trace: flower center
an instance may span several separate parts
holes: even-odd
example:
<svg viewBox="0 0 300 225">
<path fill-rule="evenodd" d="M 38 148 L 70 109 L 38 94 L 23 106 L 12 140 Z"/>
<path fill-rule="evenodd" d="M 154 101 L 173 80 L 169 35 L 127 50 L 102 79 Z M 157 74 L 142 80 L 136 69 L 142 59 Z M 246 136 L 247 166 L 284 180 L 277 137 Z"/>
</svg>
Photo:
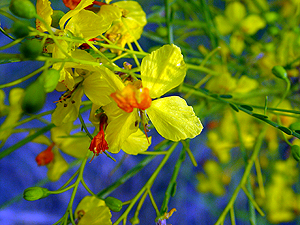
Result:
<svg viewBox="0 0 300 225">
<path fill-rule="evenodd" d="M 99 130 L 98 134 L 92 139 L 89 149 L 94 153 L 94 155 L 90 161 L 91 162 L 95 156 L 95 155 L 97 156 L 109 148 L 107 143 L 105 139 L 105 134 L 104 130 L 106 129 L 107 123 L 107 117 L 104 113 L 100 115 L 100 119 Z"/>
<path fill-rule="evenodd" d="M 132 112 L 134 108 L 138 108 L 139 109 L 144 110 L 150 107 L 151 105 L 152 100 L 150 96 L 149 95 L 149 89 L 147 88 L 139 88 L 135 85 L 131 84 L 129 84 L 121 91 L 119 90 L 115 92 L 110 95 L 121 109 L 128 113 Z"/>
</svg>

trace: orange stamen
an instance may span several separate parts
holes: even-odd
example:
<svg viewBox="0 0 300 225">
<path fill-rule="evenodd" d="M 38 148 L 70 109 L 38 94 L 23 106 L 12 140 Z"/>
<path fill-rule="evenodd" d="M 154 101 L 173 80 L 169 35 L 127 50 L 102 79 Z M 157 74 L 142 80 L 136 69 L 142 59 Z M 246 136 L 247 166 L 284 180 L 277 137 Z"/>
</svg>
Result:
<svg viewBox="0 0 300 225">
<path fill-rule="evenodd" d="M 151 105 L 152 100 L 150 96 L 149 95 L 149 89 L 147 88 L 137 88 L 135 85 L 129 84 L 121 91 L 118 90 L 110 95 L 118 105 L 118 107 L 128 113 L 132 112 L 134 108 L 138 108 L 139 109 L 144 110 L 150 107 Z"/>
<path fill-rule="evenodd" d="M 35 160 L 36 160 L 36 161 L 38 165 L 39 166 L 43 166 L 48 164 L 53 161 L 54 157 L 54 155 L 52 151 L 53 146 L 54 148 L 55 143 L 52 143 L 51 145 L 47 147 L 48 148 L 39 154 L 38 155 Z"/>
</svg>

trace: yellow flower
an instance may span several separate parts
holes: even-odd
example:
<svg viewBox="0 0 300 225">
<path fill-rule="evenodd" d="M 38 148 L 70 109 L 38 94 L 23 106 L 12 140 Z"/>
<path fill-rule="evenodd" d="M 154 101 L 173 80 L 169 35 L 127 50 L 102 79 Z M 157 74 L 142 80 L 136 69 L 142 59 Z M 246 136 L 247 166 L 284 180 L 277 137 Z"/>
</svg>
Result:
<svg viewBox="0 0 300 225">
<path fill-rule="evenodd" d="M 147 22 L 145 13 L 137 1 L 121 1 L 111 4 L 117 7 L 122 11 L 122 17 L 115 21 L 113 25 L 106 33 L 106 37 L 119 46 L 124 47 L 128 43 L 134 42 L 134 41 L 140 39 L 143 29 Z M 122 54 L 120 50 L 110 49 L 114 53 Z"/>
<path fill-rule="evenodd" d="M 94 225 L 100 225 L 98 224 L 105 225 L 112 225 L 111 218 L 111 214 L 109 208 L 105 205 L 105 201 L 97 198 L 94 196 L 85 196 L 80 202 L 77 207 L 75 211 L 75 218 L 78 222 L 78 225 L 87 225 L 85 224 Z"/>
<path fill-rule="evenodd" d="M 39 154 L 36 159 L 37 163 L 42 166 L 46 165 L 48 170 L 47 175 L 50 181 L 55 181 L 59 180 L 62 175 L 68 170 L 69 166 L 65 159 L 63 158 L 58 149 L 67 154 L 76 158 L 82 158 L 86 156 L 87 151 L 87 147 L 90 141 L 84 132 L 79 132 L 74 134 L 74 136 L 69 136 L 73 126 L 72 122 L 59 127 L 55 127 L 50 130 L 51 134 L 51 141 L 45 135 L 41 135 L 33 140 L 33 142 L 48 145 L 46 146 L 50 146 L 44 151 Z"/>
<path fill-rule="evenodd" d="M 86 40 L 99 36 L 109 29 L 113 21 L 119 19 L 121 16 L 121 12 L 118 7 L 111 5 L 103 5 L 97 14 L 84 8 L 94 3 L 92 0 L 82 0 L 73 11 L 72 9 L 59 20 L 60 30 L 55 29 L 54 33 L 58 36 L 72 36 L 80 37 Z M 67 58 L 66 54 L 75 57 L 79 55 L 71 53 L 75 51 L 75 47 L 77 47 L 83 43 L 76 43 L 63 40 L 56 40 L 60 46 L 58 46 L 52 41 L 46 42 L 45 51 L 51 53 L 53 58 Z M 48 26 L 51 26 L 53 11 L 49 0 L 37 0 L 37 14 L 45 20 Z M 60 82 L 64 82 L 65 86 L 70 90 L 73 90 L 75 84 L 74 81 L 74 77 L 70 75 L 70 72 L 63 69 L 61 70 L 62 63 L 55 63 L 53 66 L 54 69 L 60 70 Z M 46 26 L 36 19 L 36 26 L 39 31 L 43 32 L 47 32 Z M 96 61 L 92 56 L 88 57 L 86 53 L 84 60 Z"/>
<path fill-rule="evenodd" d="M 111 83 L 115 83 L 114 80 L 118 79 L 116 75 L 111 71 L 103 66 L 95 67 L 87 65 L 81 65 L 74 63 L 65 63 L 64 70 L 61 70 L 65 72 L 64 80 L 60 81 L 67 86 L 69 90 L 64 94 L 58 102 L 55 110 L 52 116 L 52 121 L 56 126 L 60 126 L 61 124 L 71 122 L 76 120 L 78 116 L 79 110 L 81 103 L 81 99 L 84 93 L 94 103 L 98 105 L 106 105 L 112 101 L 108 95 L 113 92 L 116 88 L 111 87 Z M 91 55 L 86 52 L 82 50 L 77 50 L 72 52 L 72 57 L 77 59 L 88 60 L 95 60 Z"/>
<path fill-rule="evenodd" d="M 197 188 L 199 192 L 206 193 L 210 192 L 218 196 L 224 195 L 226 190 L 225 189 L 223 179 L 226 176 L 227 181 L 229 177 L 222 173 L 222 169 L 218 163 L 217 162 L 209 160 L 205 162 L 204 166 L 204 170 L 206 174 L 202 173 L 197 174 L 197 178 L 199 181 Z"/>
<path fill-rule="evenodd" d="M 274 164 L 274 168 L 273 173 L 271 177 L 271 181 L 266 187 L 266 197 L 263 201 L 264 207 L 267 212 L 267 216 L 268 220 L 272 223 L 277 223 L 288 222 L 294 220 L 296 216 L 296 211 L 298 207 L 297 196 L 293 190 L 292 186 L 297 180 L 299 173 L 296 167 L 297 163 L 292 157 L 285 161 L 278 160 Z"/>
<path fill-rule="evenodd" d="M 126 87 L 119 80 L 118 90 L 111 95 L 118 104 L 118 107 L 115 102 L 102 107 L 109 119 L 107 129 L 106 127 L 107 139 L 111 152 L 118 152 L 123 142 L 132 134 L 138 130 L 138 124 L 140 120 L 139 115 L 140 113 L 142 122 L 145 125 L 146 116 L 148 115 L 157 132 L 165 138 L 174 141 L 183 140 L 187 138 L 193 138 L 201 132 L 203 127 L 198 117 L 195 116 L 193 108 L 187 105 L 185 100 L 177 96 L 158 98 L 183 82 L 186 72 L 186 66 L 183 60 L 180 49 L 174 45 L 165 45 L 144 58 L 141 64 L 141 76 L 142 88 L 137 89 L 137 95 L 135 101 L 141 100 L 138 93 L 143 93 L 143 88 L 149 89 L 149 95 L 153 100 L 150 107 L 144 110 L 135 108 L 131 111 L 125 111 L 119 103 L 124 98 L 122 90 Z"/>
<path fill-rule="evenodd" d="M 9 101 L 10 105 L 6 106 L 4 103 L 5 94 L 3 90 L 0 90 L 1 99 L 0 106 L 0 116 L 2 113 L 5 114 L 8 112 L 7 116 L 5 120 L 1 125 L 0 128 L 3 131 L 0 131 L 0 141 L 6 141 L 7 138 L 12 134 L 13 130 L 12 128 L 8 128 L 15 124 L 21 118 L 23 111 L 21 107 L 21 102 L 23 98 L 24 94 L 24 89 L 20 88 L 14 88 L 10 91 L 9 96 Z"/>
</svg>

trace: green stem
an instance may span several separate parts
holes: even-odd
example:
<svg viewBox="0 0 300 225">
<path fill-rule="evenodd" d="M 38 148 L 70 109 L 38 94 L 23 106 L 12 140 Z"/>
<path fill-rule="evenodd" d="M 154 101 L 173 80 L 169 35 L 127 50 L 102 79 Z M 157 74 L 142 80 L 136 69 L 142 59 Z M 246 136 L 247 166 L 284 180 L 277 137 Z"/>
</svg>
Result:
<svg viewBox="0 0 300 225">
<path fill-rule="evenodd" d="M 165 20 L 168 33 L 168 42 L 169 44 L 173 44 L 174 43 L 173 30 L 171 14 L 170 0 L 164 0 L 165 10 Z"/>
<path fill-rule="evenodd" d="M 47 111 L 36 115 L 31 115 L 30 117 L 18 122 L 13 124 L 13 125 L 2 128 L 0 128 L 0 132 L 5 130 L 8 129 L 12 129 L 26 123 L 31 121 L 35 119 L 38 119 L 43 116 L 47 115 L 52 114 L 54 110 L 49 110 L 51 111 Z"/>
<path fill-rule="evenodd" d="M 11 47 L 19 43 L 24 39 L 22 38 L 18 39 L 17 39 L 5 45 L 0 47 L 0 51 Z"/>
<path fill-rule="evenodd" d="M 55 35 L 54 34 L 51 28 L 45 21 L 43 18 L 36 14 L 36 19 L 40 20 L 46 27 L 46 28 L 54 42 L 63 54 L 68 58 L 71 56 L 62 48 L 62 47 L 58 42 Z"/>
<path fill-rule="evenodd" d="M 75 196 L 77 192 L 78 186 L 81 181 L 83 178 L 83 172 L 88 159 L 89 153 L 88 151 L 85 157 L 82 161 L 81 166 L 80 165 L 78 176 L 74 184 L 73 183 L 74 188 L 71 196 L 70 201 L 68 205 L 67 211 L 69 211 L 70 217 L 72 223 L 75 224 L 73 217 L 72 206 L 73 206 L 73 202 L 75 198 Z"/>
<path fill-rule="evenodd" d="M 263 141 L 265 136 L 266 131 L 266 127 L 264 127 L 257 139 L 256 144 L 255 144 L 253 153 L 248 162 L 241 180 L 239 184 L 236 188 L 230 200 L 220 216 L 215 225 L 218 225 L 223 223 L 227 214 L 234 204 L 238 194 L 241 188 L 245 185 L 247 181 L 254 163 L 258 155 Z"/>
<path fill-rule="evenodd" d="M 0 160 L 6 156 L 13 152 L 21 147 L 34 139 L 39 136 L 51 130 L 51 129 L 56 126 L 52 123 L 47 126 L 42 128 L 33 134 L 16 143 L 16 144 L 8 148 L 3 151 L 0 152 Z"/>
<path fill-rule="evenodd" d="M 149 188 L 147 192 L 148 194 L 150 199 L 153 207 L 154 207 L 157 217 L 158 215 L 159 217 L 160 213 L 158 209 L 157 205 L 152 194 L 151 190 Z"/>
<path fill-rule="evenodd" d="M 202 72 L 216 76 L 220 76 L 220 73 L 218 72 L 216 72 L 210 69 L 206 68 L 205 67 L 191 64 L 186 64 L 188 70 L 189 69 L 194 70 Z"/>
<path fill-rule="evenodd" d="M 102 198 L 102 199 L 105 198 L 117 188 L 123 184 L 129 179 L 134 176 L 143 169 L 146 165 L 152 161 L 155 157 L 154 155 L 149 155 L 151 156 L 148 156 L 138 163 L 135 167 L 131 169 L 127 172 L 120 178 L 115 182 L 101 191 L 97 194 L 97 197 Z"/>
<path fill-rule="evenodd" d="M 48 63 L 47 65 L 46 63 L 45 65 L 36 70 L 25 76 L 21 78 L 16 80 L 9 83 L 4 84 L 0 85 L 0 89 L 14 86 L 23 82 L 34 76 L 49 67 Z M 1 55 L 0 57 L 1 59 Z"/>
<path fill-rule="evenodd" d="M 160 216 L 163 216 L 168 210 L 168 204 L 170 200 L 171 196 L 174 196 L 176 188 L 177 182 L 176 182 L 182 163 L 185 159 L 185 156 L 186 152 L 184 148 L 182 148 L 178 159 L 174 167 L 173 173 L 167 188 L 165 194 L 162 205 L 160 211 Z"/>
<path fill-rule="evenodd" d="M 182 144 L 185 150 L 188 154 L 190 158 L 193 165 L 193 166 L 197 167 L 198 165 L 196 161 L 194 156 L 189 147 L 189 143 L 186 139 L 185 141 L 181 141 Z"/>
<path fill-rule="evenodd" d="M 125 211 L 118 219 L 114 224 L 115 225 L 117 225 L 126 217 L 142 194 L 148 189 L 151 188 L 152 185 L 157 176 L 173 152 L 178 144 L 178 142 L 177 142 L 173 144 L 168 151 L 169 151 L 167 155 L 165 155 L 165 156 L 159 165 L 150 178 L 144 186 L 137 194 L 132 200 Z"/>
</svg>

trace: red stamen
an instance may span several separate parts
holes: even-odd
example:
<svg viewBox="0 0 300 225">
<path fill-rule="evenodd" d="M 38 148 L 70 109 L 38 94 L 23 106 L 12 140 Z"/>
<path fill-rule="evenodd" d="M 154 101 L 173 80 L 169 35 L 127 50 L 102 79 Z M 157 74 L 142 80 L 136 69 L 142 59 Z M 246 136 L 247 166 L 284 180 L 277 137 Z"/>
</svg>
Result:
<svg viewBox="0 0 300 225">
<path fill-rule="evenodd" d="M 107 117 L 103 112 L 100 117 L 99 131 L 98 133 L 92 140 L 89 148 L 94 154 L 90 162 L 94 159 L 94 157 L 99 155 L 99 154 L 103 152 L 109 148 L 107 143 L 105 139 L 105 134 L 104 130 L 106 129 L 107 123 Z"/>
<path fill-rule="evenodd" d="M 39 166 L 43 166 L 48 164 L 53 161 L 54 157 L 54 155 L 52 151 L 52 147 L 53 148 L 55 144 L 54 142 L 49 146 L 48 146 L 46 150 L 45 150 L 39 154 L 38 155 L 35 160 L 36 160 L 36 161 L 38 165 Z"/>
</svg>

